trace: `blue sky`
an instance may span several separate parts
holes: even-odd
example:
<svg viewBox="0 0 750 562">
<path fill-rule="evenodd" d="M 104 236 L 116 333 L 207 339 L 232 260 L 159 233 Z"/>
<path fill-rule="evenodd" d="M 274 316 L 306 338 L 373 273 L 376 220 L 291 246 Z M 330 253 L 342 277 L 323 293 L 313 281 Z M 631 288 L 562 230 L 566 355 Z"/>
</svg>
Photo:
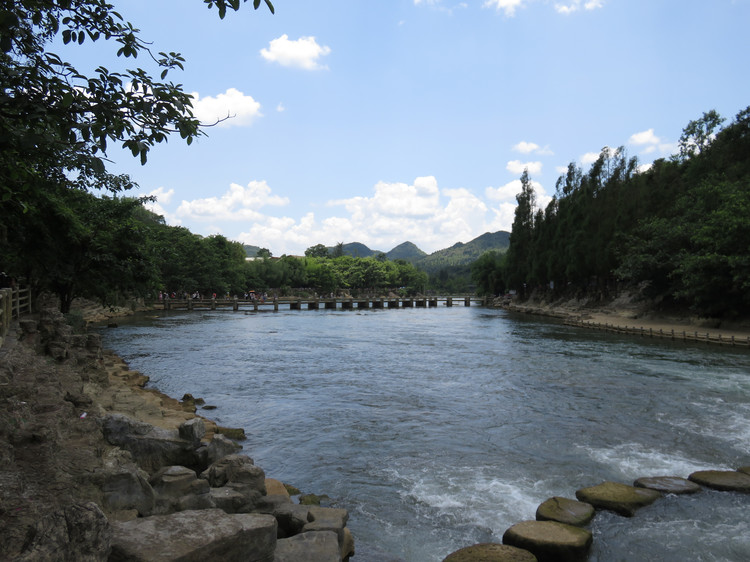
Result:
<svg viewBox="0 0 750 562">
<path fill-rule="evenodd" d="M 235 117 L 207 130 L 209 135 L 188 146 L 177 137 L 151 151 L 146 167 L 124 152 L 112 151 L 113 171 L 127 173 L 141 186 L 137 194 L 158 196 L 154 209 L 172 223 L 203 235 L 219 233 L 244 243 L 269 248 L 274 255 L 299 254 L 315 243 L 359 242 L 385 252 L 408 239 L 429 253 L 498 229 L 510 231 L 521 172 L 528 167 L 541 207 L 547 204 L 562 170 L 572 160 L 585 168 L 604 146 L 623 147 L 643 165 L 674 153 L 683 126 L 713 108 L 730 121 L 750 100 L 750 0 L 275 0 L 275 16 L 264 7 L 254 12 L 250 2 L 222 21 L 199 0 L 115 0 L 118 10 L 159 51 L 179 51 L 186 59 L 185 71 L 169 77 L 196 95 L 196 114 L 207 122 L 231 113 Z M 58 50 L 71 61 L 111 62 L 106 42 Z"/>
</svg>

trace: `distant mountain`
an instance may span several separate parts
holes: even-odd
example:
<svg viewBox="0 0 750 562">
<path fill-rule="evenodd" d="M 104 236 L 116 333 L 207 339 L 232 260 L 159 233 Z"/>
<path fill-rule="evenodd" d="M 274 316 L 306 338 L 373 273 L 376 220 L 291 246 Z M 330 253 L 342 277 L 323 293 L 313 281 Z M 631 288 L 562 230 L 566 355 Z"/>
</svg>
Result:
<svg viewBox="0 0 750 562">
<path fill-rule="evenodd" d="M 247 245 L 247 244 L 243 246 L 247 257 L 256 257 L 258 252 L 261 248 L 257 246 L 251 245 Z"/>
<path fill-rule="evenodd" d="M 352 242 L 343 245 L 343 251 L 344 255 L 348 255 L 354 257 L 366 258 L 367 257 L 372 257 L 381 252 L 379 251 L 372 250 L 364 244 L 356 242 Z"/>
<path fill-rule="evenodd" d="M 428 255 L 411 242 L 407 241 L 394 248 L 385 255 L 390 260 L 401 259 L 413 263 Z"/>
<path fill-rule="evenodd" d="M 486 233 L 465 244 L 459 242 L 448 248 L 433 253 L 415 262 L 417 266 L 429 273 L 433 273 L 445 267 L 467 266 L 478 258 L 486 251 L 493 250 L 504 252 L 509 246 L 510 233 L 503 231 L 492 233 Z"/>
</svg>

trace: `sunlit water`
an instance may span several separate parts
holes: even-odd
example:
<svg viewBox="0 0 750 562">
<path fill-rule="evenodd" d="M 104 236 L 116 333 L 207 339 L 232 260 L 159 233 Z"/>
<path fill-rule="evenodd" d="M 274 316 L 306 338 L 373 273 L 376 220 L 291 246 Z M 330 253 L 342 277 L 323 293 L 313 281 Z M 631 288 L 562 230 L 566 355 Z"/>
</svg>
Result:
<svg viewBox="0 0 750 562">
<path fill-rule="evenodd" d="M 204 413 L 224 426 L 244 427 L 248 436 L 243 449 L 267 474 L 308 492 L 330 495 L 334 506 L 348 509 L 359 561 L 439 561 L 453 551 L 477 542 L 500 542 L 507 527 L 533 517 L 538 504 L 555 494 L 574 498 L 576 489 L 609 480 L 631 483 L 637 476 L 686 475 L 700 469 L 728 469 L 750 464 L 750 352 L 605 334 L 481 308 L 460 306 L 451 308 L 345 311 L 213 312 L 169 313 L 103 331 L 105 344 L 151 378 L 152 385 L 177 398 L 188 392 L 218 408 Z M 750 495 L 705 491 L 694 497 L 668 497 L 628 518 L 601 512 L 592 523 L 594 542 L 590 560 L 750 560 Z"/>
</svg>

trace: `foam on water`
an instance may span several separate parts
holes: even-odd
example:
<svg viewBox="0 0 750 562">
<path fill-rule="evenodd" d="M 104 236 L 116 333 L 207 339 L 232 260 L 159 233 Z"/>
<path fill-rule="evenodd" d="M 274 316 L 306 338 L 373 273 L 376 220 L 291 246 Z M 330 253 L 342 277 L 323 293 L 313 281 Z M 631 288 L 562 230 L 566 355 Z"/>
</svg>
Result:
<svg viewBox="0 0 750 562">
<path fill-rule="evenodd" d="M 689 474 L 698 470 L 714 469 L 719 470 L 730 469 L 725 465 L 715 465 L 707 466 L 704 462 L 673 453 L 668 453 L 644 446 L 639 443 L 632 442 L 620 444 L 609 448 L 579 447 L 593 460 L 608 468 L 614 477 L 618 477 L 622 480 L 627 481 L 646 476 L 680 476 L 686 478 Z"/>
</svg>

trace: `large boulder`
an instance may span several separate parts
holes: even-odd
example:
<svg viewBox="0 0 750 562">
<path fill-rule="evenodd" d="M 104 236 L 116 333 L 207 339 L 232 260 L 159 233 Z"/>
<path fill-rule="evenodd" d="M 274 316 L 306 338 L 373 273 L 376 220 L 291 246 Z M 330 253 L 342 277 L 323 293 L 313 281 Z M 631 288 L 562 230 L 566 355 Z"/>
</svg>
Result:
<svg viewBox="0 0 750 562">
<path fill-rule="evenodd" d="M 585 560 L 593 540 L 591 532 L 583 528 L 552 521 L 524 521 L 511 527 L 504 533 L 502 543 L 530 551 L 541 562 L 577 562 Z"/>
<path fill-rule="evenodd" d="M 112 534 L 108 519 L 95 503 L 75 503 L 51 513 L 38 521 L 34 527 L 32 537 L 18 558 L 14 558 L 19 562 L 35 562 L 43 560 L 74 560 L 82 562 L 98 562 L 107 558 L 112 538 Z"/>
<path fill-rule="evenodd" d="M 200 477 L 208 481 L 211 487 L 220 487 L 230 483 L 243 485 L 250 489 L 254 489 L 264 494 L 266 493 L 265 482 L 265 472 L 259 467 L 255 466 L 252 459 L 244 455 L 234 454 L 223 457 L 212 464 L 201 474 Z"/>
<path fill-rule="evenodd" d="M 142 516 L 151 515 L 155 506 L 156 496 L 143 470 L 128 470 L 124 469 L 119 471 L 108 471 L 98 476 L 102 479 L 101 487 L 104 497 L 104 506 L 110 511 L 118 511 L 137 510 L 138 514 Z"/>
<path fill-rule="evenodd" d="M 340 562 L 342 559 L 340 555 L 337 534 L 331 531 L 324 532 L 312 532 L 300 534 L 289 538 L 278 540 L 276 549 L 275 562 Z"/>
<path fill-rule="evenodd" d="M 743 472 L 735 471 L 725 471 L 709 470 L 707 471 L 698 471 L 689 475 L 688 479 L 701 485 L 717 490 L 724 491 L 732 491 L 750 493 L 750 475 Z"/>
<path fill-rule="evenodd" d="M 112 524 L 113 535 L 110 562 L 162 562 L 166 561 L 195 562 L 205 562 L 209 560 L 220 560 L 224 562 L 273 562 L 276 545 L 277 523 L 272 516 L 260 514 L 227 514 L 218 508 L 183 512 L 137 519 L 128 522 Z"/>
<path fill-rule="evenodd" d="M 596 508 L 609 510 L 624 516 L 632 517 L 639 508 L 649 505 L 662 496 L 660 492 L 645 488 L 639 488 L 615 482 L 605 482 L 598 485 L 581 489 L 576 491 L 577 500 L 591 504 Z"/>
<path fill-rule="evenodd" d="M 483 543 L 466 547 L 454 552 L 445 558 L 442 562 L 537 562 L 537 558 L 530 552 L 513 546 L 493 543 Z"/>
<path fill-rule="evenodd" d="M 154 513 L 165 514 L 173 512 L 200 509 L 208 509 L 218 507 L 209 493 L 209 485 L 206 480 L 198 479 L 196 474 L 193 470 L 180 466 L 164 467 L 155 473 L 149 481 L 155 492 L 157 497 Z"/>
<path fill-rule="evenodd" d="M 341 557 L 342 560 L 354 554 L 354 544 L 350 531 L 345 527 L 348 520 L 348 511 L 344 509 L 310 506 L 308 513 L 308 522 L 302 527 L 302 533 L 311 532 L 332 531 L 337 534 Z"/>
<path fill-rule="evenodd" d="M 677 495 L 686 494 L 690 494 L 698 492 L 702 489 L 699 485 L 684 478 L 672 476 L 661 476 L 657 477 L 642 477 L 634 481 L 634 486 L 644 488 L 655 490 L 664 494 L 673 494 Z"/>
<path fill-rule="evenodd" d="M 595 513 L 594 507 L 590 504 L 562 497 L 552 497 L 544 502 L 537 508 L 536 515 L 536 520 L 541 521 L 553 521 L 581 527 L 587 525 L 592 519 Z"/>
<path fill-rule="evenodd" d="M 121 414 L 110 414 L 104 417 L 102 427 L 104 436 L 110 444 L 118 446 L 130 452 L 135 462 L 147 472 L 152 473 L 164 466 L 180 465 L 185 466 L 193 466 L 196 462 L 195 445 L 191 442 L 180 438 L 177 430 L 172 431 L 159 428 L 147 423 L 138 421 Z"/>
<path fill-rule="evenodd" d="M 235 454 L 242 449 L 242 446 L 223 435 L 219 434 L 214 434 L 211 440 L 206 444 L 201 444 L 196 453 L 200 466 L 207 467 L 226 456 Z"/>
<path fill-rule="evenodd" d="M 206 435 L 206 428 L 204 420 L 198 417 L 194 417 L 184 422 L 179 426 L 178 431 L 181 438 L 191 442 L 198 443 Z"/>
</svg>

